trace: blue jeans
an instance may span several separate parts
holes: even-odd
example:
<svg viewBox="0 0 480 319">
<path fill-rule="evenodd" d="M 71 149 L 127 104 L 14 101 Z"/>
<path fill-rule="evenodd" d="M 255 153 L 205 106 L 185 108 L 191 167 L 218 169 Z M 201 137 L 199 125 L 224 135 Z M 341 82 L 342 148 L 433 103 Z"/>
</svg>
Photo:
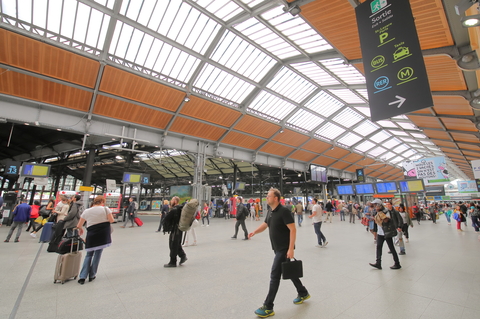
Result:
<svg viewBox="0 0 480 319">
<path fill-rule="evenodd" d="M 341 221 L 345 221 L 345 212 L 342 210 L 340 210 L 340 219 Z"/>
<path fill-rule="evenodd" d="M 326 238 L 325 237 L 321 231 L 320 229 L 321 229 L 322 222 L 318 222 L 313 224 L 314 226 L 315 233 L 317 234 L 317 238 L 319 246 L 320 245 L 322 245 L 322 240 L 324 244 L 326 242 Z"/>
<path fill-rule="evenodd" d="M 301 225 L 301 224 L 303 221 L 303 214 L 301 215 L 297 215 L 298 217 L 298 223 L 300 227 Z"/>
<path fill-rule="evenodd" d="M 446 218 L 448 223 L 450 224 L 451 223 L 451 219 L 449 214 L 446 213 L 444 214 Z"/>
<path fill-rule="evenodd" d="M 88 277 L 87 276 L 91 279 L 95 277 L 97 272 L 98 267 L 101 257 L 103 250 L 104 249 L 100 249 L 98 250 L 92 251 L 88 251 L 85 257 L 79 279 L 85 279 Z"/>
<path fill-rule="evenodd" d="M 279 286 L 282 273 L 281 264 L 287 260 L 286 255 L 287 251 L 276 251 L 271 271 L 269 291 L 265 300 L 264 305 L 269 309 L 273 309 L 274 304 L 274 300 L 278 291 Z M 308 295 L 308 291 L 303 285 L 300 279 L 290 279 L 293 283 L 297 290 L 298 295 L 303 296 Z"/>
</svg>

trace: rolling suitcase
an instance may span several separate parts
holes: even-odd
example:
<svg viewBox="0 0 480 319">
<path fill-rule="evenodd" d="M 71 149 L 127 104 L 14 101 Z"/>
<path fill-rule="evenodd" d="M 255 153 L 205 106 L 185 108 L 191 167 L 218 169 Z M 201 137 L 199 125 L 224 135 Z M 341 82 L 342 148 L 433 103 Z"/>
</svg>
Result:
<svg viewBox="0 0 480 319">
<path fill-rule="evenodd" d="M 143 225 L 143 223 L 141 219 L 137 217 L 134 218 L 134 222 L 135 222 L 138 227 L 139 225 L 139 227 Z"/>
<path fill-rule="evenodd" d="M 54 283 L 60 281 L 63 285 L 66 280 L 73 278 L 75 280 L 78 276 L 80 271 L 80 267 L 82 256 L 82 252 L 78 250 L 73 251 L 73 247 L 79 248 L 80 242 L 75 245 L 70 245 L 71 249 L 70 253 L 59 255 L 57 259 L 56 267 L 54 275 Z M 71 239 L 78 239 L 77 235 Z"/>
<path fill-rule="evenodd" d="M 47 243 L 50 242 L 52 235 L 52 227 L 54 223 L 52 222 L 47 222 L 43 227 L 39 242 Z"/>
</svg>

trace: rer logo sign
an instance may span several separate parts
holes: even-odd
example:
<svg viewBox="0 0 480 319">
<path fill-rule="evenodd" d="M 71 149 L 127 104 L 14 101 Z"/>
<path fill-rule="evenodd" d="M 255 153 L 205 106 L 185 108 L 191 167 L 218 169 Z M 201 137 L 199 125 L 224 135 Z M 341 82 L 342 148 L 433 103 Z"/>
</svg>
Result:
<svg viewBox="0 0 480 319">
<path fill-rule="evenodd" d="M 410 5 L 409 0 L 369 0 L 356 7 L 356 14 L 360 39 L 372 121 L 376 121 L 411 112 L 420 109 L 433 106 L 433 102 L 424 62 Z"/>
</svg>

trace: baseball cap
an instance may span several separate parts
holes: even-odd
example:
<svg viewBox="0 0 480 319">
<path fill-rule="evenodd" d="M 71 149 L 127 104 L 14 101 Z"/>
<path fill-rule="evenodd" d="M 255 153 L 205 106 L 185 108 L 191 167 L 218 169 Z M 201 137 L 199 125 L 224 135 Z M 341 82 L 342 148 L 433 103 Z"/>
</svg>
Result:
<svg viewBox="0 0 480 319">
<path fill-rule="evenodd" d="M 372 204 L 383 204 L 383 203 L 380 199 L 376 199 L 372 201 Z"/>
</svg>

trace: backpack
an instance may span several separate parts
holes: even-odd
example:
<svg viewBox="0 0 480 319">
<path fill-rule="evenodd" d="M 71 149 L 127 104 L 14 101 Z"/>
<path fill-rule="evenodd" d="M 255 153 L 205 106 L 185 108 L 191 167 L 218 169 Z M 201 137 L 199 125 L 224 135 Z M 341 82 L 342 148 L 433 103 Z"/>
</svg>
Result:
<svg viewBox="0 0 480 319">
<path fill-rule="evenodd" d="M 50 211 L 46 209 L 46 205 L 42 205 L 39 209 L 39 211 L 40 215 L 44 218 L 48 218 L 50 214 Z"/>
<path fill-rule="evenodd" d="M 178 229 L 181 231 L 186 231 L 190 230 L 190 228 L 193 222 L 195 214 L 199 205 L 199 203 L 197 199 L 191 199 L 188 203 L 184 205 L 181 211 L 180 220 L 178 225 Z"/>
</svg>

